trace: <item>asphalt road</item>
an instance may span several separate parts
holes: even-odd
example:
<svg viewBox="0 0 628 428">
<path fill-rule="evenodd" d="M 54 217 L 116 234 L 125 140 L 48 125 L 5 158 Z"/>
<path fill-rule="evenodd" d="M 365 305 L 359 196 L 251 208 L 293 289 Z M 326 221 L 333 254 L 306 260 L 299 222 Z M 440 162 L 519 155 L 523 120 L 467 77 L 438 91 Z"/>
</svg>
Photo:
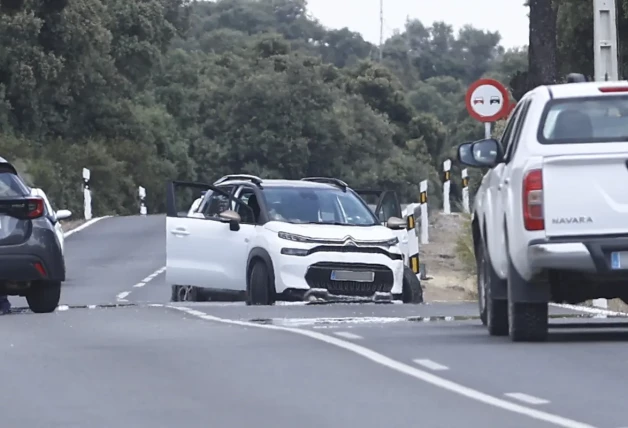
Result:
<svg viewBox="0 0 628 428">
<path fill-rule="evenodd" d="M 580 311 L 553 307 L 550 342 L 541 344 L 513 344 L 506 338 L 490 338 L 477 318 L 476 303 L 405 305 L 391 304 L 279 305 L 272 307 L 247 307 L 242 304 L 170 304 L 162 268 L 165 264 L 165 219 L 159 216 L 104 219 L 66 239 L 68 274 L 59 311 L 39 316 L 22 310 L 0 319 L 0 372 L 6 392 L 1 408 L 2 426 L 45 427 L 221 427 L 229 428 L 360 427 L 476 427 L 525 428 L 529 427 L 616 428 L 628 426 L 623 410 L 628 356 L 628 319 L 585 318 Z M 22 299 L 11 299 L 15 306 L 24 306 Z M 107 307 L 120 302 L 129 306 Z"/>
</svg>

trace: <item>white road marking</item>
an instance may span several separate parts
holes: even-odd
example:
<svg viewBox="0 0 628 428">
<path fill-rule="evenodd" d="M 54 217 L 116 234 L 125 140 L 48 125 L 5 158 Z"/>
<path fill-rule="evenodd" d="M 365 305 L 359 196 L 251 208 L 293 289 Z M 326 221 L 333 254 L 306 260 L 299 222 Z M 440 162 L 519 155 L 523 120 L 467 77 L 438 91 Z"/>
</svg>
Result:
<svg viewBox="0 0 628 428">
<path fill-rule="evenodd" d="M 335 335 L 342 337 L 346 339 L 355 340 L 364 339 L 360 336 L 349 332 L 334 332 Z"/>
<path fill-rule="evenodd" d="M 548 305 L 561 308 L 568 309 L 591 314 L 605 316 L 628 316 L 628 313 L 615 311 L 604 309 L 578 305 L 562 304 L 551 303 Z"/>
<path fill-rule="evenodd" d="M 504 395 L 511 398 L 533 405 L 547 404 L 551 402 L 550 401 L 522 393 L 505 393 Z"/>
<path fill-rule="evenodd" d="M 424 367 L 428 368 L 428 369 L 437 371 L 442 370 L 446 370 L 450 369 L 448 367 L 428 359 L 414 359 L 413 362 Z"/>
<path fill-rule="evenodd" d="M 166 266 L 163 266 L 145 278 L 140 282 L 134 285 L 133 284 L 133 288 L 139 288 L 144 287 L 147 283 L 151 281 L 161 274 L 166 271 Z M 127 302 L 126 298 L 132 291 L 126 291 L 117 295 L 118 302 Z"/>
<path fill-rule="evenodd" d="M 73 229 L 66 232 L 64 232 L 64 238 L 66 238 L 86 228 L 103 219 L 113 217 L 111 216 L 102 216 L 104 217 L 100 217 L 94 218 Z"/>
<path fill-rule="evenodd" d="M 205 314 L 201 315 L 201 312 L 183 306 L 163 305 L 152 305 L 156 307 L 165 307 L 196 316 L 204 320 L 226 324 L 271 330 L 288 332 L 311 338 L 327 344 L 341 348 L 386 367 L 430 384 L 488 405 L 552 424 L 566 428 L 597 428 L 590 425 L 560 416 L 508 401 L 465 386 L 393 359 L 363 346 L 315 331 L 242 321 L 221 318 Z"/>
</svg>

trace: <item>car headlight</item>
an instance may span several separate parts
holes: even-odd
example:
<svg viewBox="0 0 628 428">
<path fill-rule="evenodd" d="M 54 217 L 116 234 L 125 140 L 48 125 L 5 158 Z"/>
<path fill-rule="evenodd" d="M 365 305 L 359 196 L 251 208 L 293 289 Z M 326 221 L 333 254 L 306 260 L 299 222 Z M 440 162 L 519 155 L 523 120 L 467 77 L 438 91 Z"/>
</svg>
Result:
<svg viewBox="0 0 628 428">
<path fill-rule="evenodd" d="M 279 232 L 278 235 L 279 238 L 291 241 L 296 242 L 306 243 L 310 241 L 308 238 L 298 235 L 285 232 Z"/>
<path fill-rule="evenodd" d="M 281 254 L 284 255 L 295 256 L 299 256 L 303 257 L 308 255 L 309 250 L 305 249 L 291 248 L 282 248 L 281 250 Z"/>
<path fill-rule="evenodd" d="M 398 237 L 394 237 L 394 238 L 384 241 L 382 241 L 382 245 L 390 247 L 399 244 L 399 240 Z"/>
</svg>

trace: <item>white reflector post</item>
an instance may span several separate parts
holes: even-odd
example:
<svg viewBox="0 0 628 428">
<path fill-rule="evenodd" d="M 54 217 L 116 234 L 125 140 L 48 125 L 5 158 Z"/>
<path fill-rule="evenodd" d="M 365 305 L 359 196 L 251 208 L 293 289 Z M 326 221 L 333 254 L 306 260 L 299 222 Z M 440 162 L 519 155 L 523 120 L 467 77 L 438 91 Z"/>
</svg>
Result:
<svg viewBox="0 0 628 428">
<path fill-rule="evenodd" d="M 92 208 L 90 182 L 91 174 L 89 169 L 83 168 L 82 174 L 83 178 L 84 202 L 84 219 L 88 220 L 92 219 Z"/>
<path fill-rule="evenodd" d="M 469 197 L 469 191 L 468 186 L 469 182 L 468 175 L 468 171 L 466 168 L 462 170 L 462 198 L 463 210 L 466 214 L 470 213 Z"/>
<path fill-rule="evenodd" d="M 138 192 L 140 200 L 140 215 L 146 215 L 147 213 L 147 209 L 145 204 L 146 192 L 145 188 L 139 185 Z"/>
<path fill-rule="evenodd" d="M 428 229 L 429 231 L 428 216 L 428 203 L 427 198 L 428 184 L 428 180 L 420 181 L 420 190 L 421 224 L 421 229 L 420 244 L 428 244 L 429 242 Z"/>
<path fill-rule="evenodd" d="M 451 160 L 448 159 L 443 162 L 443 210 L 445 214 L 451 214 L 450 199 L 450 180 Z"/>
</svg>

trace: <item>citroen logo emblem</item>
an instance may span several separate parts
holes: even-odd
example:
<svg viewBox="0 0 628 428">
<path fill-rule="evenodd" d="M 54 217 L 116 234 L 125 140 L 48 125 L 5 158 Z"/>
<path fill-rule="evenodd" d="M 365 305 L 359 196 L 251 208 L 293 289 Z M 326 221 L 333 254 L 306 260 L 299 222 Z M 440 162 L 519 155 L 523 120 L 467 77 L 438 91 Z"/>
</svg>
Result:
<svg viewBox="0 0 628 428">
<path fill-rule="evenodd" d="M 354 240 L 350 237 L 347 237 L 346 239 L 345 237 L 345 241 L 344 245 L 347 246 L 357 246 L 357 245 Z"/>
</svg>

